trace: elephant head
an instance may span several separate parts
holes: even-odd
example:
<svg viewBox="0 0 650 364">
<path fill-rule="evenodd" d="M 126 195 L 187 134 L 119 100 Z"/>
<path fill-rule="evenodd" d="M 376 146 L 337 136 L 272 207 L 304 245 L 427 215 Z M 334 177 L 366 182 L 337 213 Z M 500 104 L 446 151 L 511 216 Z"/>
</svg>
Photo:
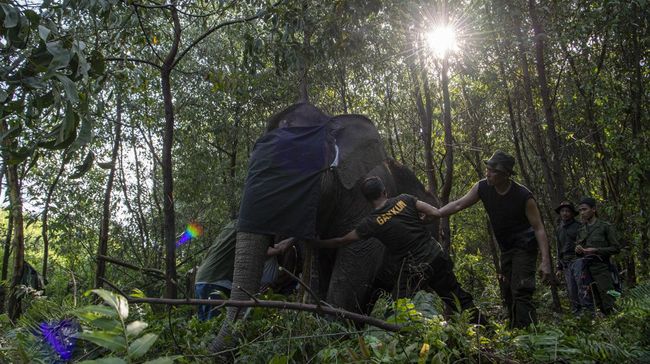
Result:
<svg viewBox="0 0 650 364">
<path fill-rule="evenodd" d="M 303 103 L 293 105 L 268 119 L 266 133 L 258 140 L 252 153 L 240 210 L 231 300 L 249 299 L 247 292 L 258 292 L 266 250 L 273 234 L 312 239 L 318 236 L 325 238 L 341 235 L 353 229 L 360 220 L 370 212 L 371 207 L 360 192 L 359 184 L 366 175 L 380 175 L 386 182 L 389 194 L 410 193 L 427 201 L 424 189 L 411 172 L 387 158 L 377 129 L 369 119 L 360 115 L 343 115 L 331 117 L 312 105 Z M 360 311 L 369 297 L 372 282 L 383 259 L 383 247 L 375 238 L 355 243 L 335 251 L 324 251 L 319 254 L 317 268 L 321 296 L 330 304 L 350 310 Z M 238 310 L 230 307 L 221 330 L 213 345 L 214 352 L 230 345 L 231 335 L 230 325 L 237 318 Z"/>
</svg>

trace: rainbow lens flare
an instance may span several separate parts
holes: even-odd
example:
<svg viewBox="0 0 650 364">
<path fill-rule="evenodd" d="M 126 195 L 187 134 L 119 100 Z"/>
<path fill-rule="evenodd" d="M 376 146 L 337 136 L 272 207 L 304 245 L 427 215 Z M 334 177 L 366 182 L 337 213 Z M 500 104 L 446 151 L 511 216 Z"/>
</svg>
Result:
<svg viewBox="0 0 650 364">
<path fill-rule="evenodd" d="M 39 324 L 39 330 L 45 342 L 59 355 L 61 359 L 66 361 L 72 359 L 72 354 L 76 344 L 76 335 L 78 331 L 78 325 L 72 319 L 66 319 L 59 322 L 52 323 L 44 322 Z"/>
<path fill-rule="evenodd" d="M 181 236 L 179 240 L 176 244 L 177 247 L 186 243 L 191 239 L 195 238 L 199 236 L 203 233 L 203 227 L 197 223 L 192 223 L 188 224 L 187 228 Z"/>
</svg>

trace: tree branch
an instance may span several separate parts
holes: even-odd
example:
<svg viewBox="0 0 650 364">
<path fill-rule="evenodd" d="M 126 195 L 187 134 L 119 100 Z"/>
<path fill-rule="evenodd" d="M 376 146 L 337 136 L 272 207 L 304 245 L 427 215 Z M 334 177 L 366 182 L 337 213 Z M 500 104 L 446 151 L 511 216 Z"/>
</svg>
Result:
<svg viewBox="0 0 650 364">
<path fill-rule="evenodd" d="M 126 57 L 128 58 L 105 58 L 106 61 L 122 61 L 120 62 L 128 61 L 132 62 L 139 63 L 147 64 L 159 70 L 161 69 L 161 66 L 153 62 L 141 59 L 134 58 L 130 58 Z"/>
<path fill-rule="evenodd" d="M 164 273 L 160 270 L 153 268 L 139 267 L 129 263 L 118 260 L 118 259 L 103 255 L 98 255 L 97 258 L 115 264 L 128 268 L 142 272 L 146 274 L 152 275 L 160 278 L 164 278 Z"/>
<path fill-rule="evenodd" d="M 285 0 L 280 0 L 267 9 L 259 12 L 255 15 L 249 16 L 249 17 L 231 20 L 220 23 L 208 30 L 196 39 L 184 49 L 176 59 L 172 65 L 172 69 L 179 63 L 190 50 L 205 38 L 217 30 L 226 26 L 235 24 L 248 22 L 259 18 L 267 14 L 269 10 L 275 8 Z"/>
<path fill-rule="evenodd" d="M 158 54 L 153 46 L 150 41 L 139 13 L 138 8 L 141 5 L 133 3 L 133 5 L 136 16 L 138 20 L 139 25 L 141 29 L 147 43 L 149 47 L 159 61 L 163 61 L 161 57 Z M 172 7 L 172 5 L 163 5 L 166 7 Z"/>
<path fill-rule="evenodd" d="M 199 299 L 176 299 L 154 298 L 140 298 L 125 296 L 130 303 L 143 303 L 173 305 L 198 305 L 225 306 L 242 308 L 251 307 L 259 307 L 311 312 L 321 315 L 332 315 L 342 319 L 347 319 L 355 322 L 367 324 L 387 331 L 398 332 L 405 328 L 405 325 L 392 324 L 379 319 L 351 312 L 341 309 L 332 308 L 324 306 L 319 307 L 313 304 L 305 304 L 293 302 L 260 300 L 256 302 L 252 300 L 247 301 L 239 300 Z"/>
</svg>

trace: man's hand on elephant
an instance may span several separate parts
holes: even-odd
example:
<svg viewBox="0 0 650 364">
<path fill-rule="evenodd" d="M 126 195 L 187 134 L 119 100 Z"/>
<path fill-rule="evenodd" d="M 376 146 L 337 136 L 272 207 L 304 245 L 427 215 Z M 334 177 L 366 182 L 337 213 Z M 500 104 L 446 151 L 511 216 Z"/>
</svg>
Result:
<svg viewBox="0 0 650 364">
<path fill-rule="evenodd" d="M 297 239 L 293 238 L 288 238 L 283 240 L 278 243 L 275 244 L 267 249 L 267 255 L 269 256 L 273 256 L 282 254 L 289 248 L 294 245 L 297 240 Z"/>
</svg>

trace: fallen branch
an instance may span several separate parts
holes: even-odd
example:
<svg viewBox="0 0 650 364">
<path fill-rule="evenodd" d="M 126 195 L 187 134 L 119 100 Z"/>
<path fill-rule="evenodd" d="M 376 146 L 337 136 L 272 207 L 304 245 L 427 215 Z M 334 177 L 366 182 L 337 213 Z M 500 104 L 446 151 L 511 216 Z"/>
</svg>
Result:
<svg viewBox="0 0 650 364">
<path fill-rule="evenodd" d="M 165 278 L 165 275 L 163 271 L 153 268 L 139 267 L 129 263 L 121 261 L 115 258 L 110 257 L 103 255 L 98 255 L 97 257 L 102 260 L 128 268 L 139 271 L 143 273 L 158 277 L 159 278 Z"/>
<path fill-rule="evenodd" d="M 321 315 L 332 315 L 342 319 L 347 319 L 355 322 L 367 324 L 387 331 L 398 332 L 405 326 L 388 323 L 379 319 L 351 312 L 341 309 L 311 304 L 307 304 L 292 302 L 260 300 L 256 301 L 250 300 L 245 301 L 240 300 L 202 299 L 177 299 L 155 298 L 139 298 L 127 296 L 129 303 L 143 303 L 154 304 L 177 305 L 197 305 L 226 306 L 242 308 L 251 307 L 260 307 L 312 312 Z"/>
</svg>

